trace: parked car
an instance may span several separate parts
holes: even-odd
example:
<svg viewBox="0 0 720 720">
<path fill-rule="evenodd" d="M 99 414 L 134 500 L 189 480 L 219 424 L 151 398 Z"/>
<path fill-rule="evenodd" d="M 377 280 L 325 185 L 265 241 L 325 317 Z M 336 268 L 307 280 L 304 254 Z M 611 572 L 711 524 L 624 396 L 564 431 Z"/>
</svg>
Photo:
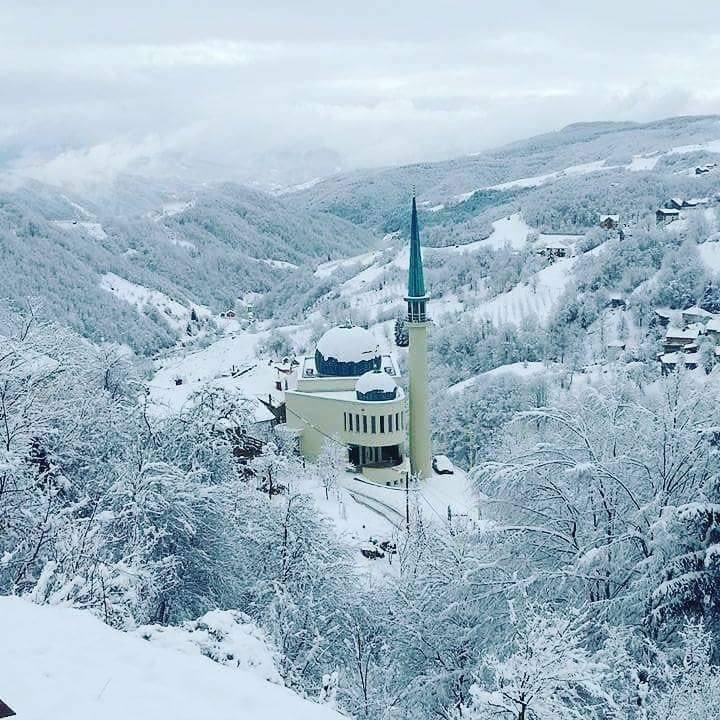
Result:
<svg viewBox="0 0 720 720">
<path fill-rule="evenodd" d="M 437 455 L 433 457 L 432 464 L 433 469 L 436 473 L 441 475 L 450 474 L 454 474 L 454 466 L 447 456 L 443 455 Z"/>
</svg>

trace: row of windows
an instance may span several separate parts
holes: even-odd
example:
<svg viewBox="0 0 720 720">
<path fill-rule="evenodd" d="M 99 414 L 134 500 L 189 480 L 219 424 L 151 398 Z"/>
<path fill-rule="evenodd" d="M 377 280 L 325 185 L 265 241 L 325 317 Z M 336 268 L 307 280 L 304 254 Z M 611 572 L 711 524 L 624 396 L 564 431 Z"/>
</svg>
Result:
<svg viewBox="0 0 720 720">
<path fill-rule="evenodd" d="M 375 434 L 388 432 L 391 433 L 405 429 L 404 414 L 399 412 L 394 414 L 375 416 L 369 416 L 344 412 L 344 430 L 347 432 L 359 432 Z"/>
</svg>

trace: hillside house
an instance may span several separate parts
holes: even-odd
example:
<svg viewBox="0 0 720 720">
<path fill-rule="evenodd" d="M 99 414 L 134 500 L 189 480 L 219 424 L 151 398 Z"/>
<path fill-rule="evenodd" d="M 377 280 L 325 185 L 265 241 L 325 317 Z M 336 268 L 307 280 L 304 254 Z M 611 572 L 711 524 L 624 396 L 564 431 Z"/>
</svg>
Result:
<svg viewBox="0 0 720 720">
<path fill-rule="evenodd" d="M 627 305 L 625 297 L 619 293 L 611 293 L 608 298 L 607 306 L 614 309 L 625 309 Z"/>
<path fill-rule="evenodd" d="M 720 341 L 720 317 L 715 316 L 708 321 L 705 327 L 706 335 L 710 338 L 715 341 Z"/>
<path fill-rule="evenodd" d="M 558 239 L 558 240 L 547 238 L 540 245 L 537 250 L 538 254 L 546 257 L 555 258 L 565 258 L 571 256 L 573 248 L 566 241 Z"/>
<path fill-rule="evenodd" d="M 685 206 L 685 202 L 682 198 L 678 197 L 674 197 L 669 200 L 665 203 L 665 208 L 670 209 L 682 210 Z"/>
<path fill-rule="evenodd" d="M 696 305 L 682 311 L 681 315 L 683 320 L 686 324 L 699 323 L 705 324 L 715 316 L 713 314 Z"/>
<path fill-rule="evenodd" d="M 695 344 L 700 334 L 700 329 L 697 325 L 693 325 L 686 328 L 681 328 L 674 326 L 668 326 L 663 342 L 663 346 L 665 353 L 670 353 L 678 351 L 686 352 L 691 350 L 691 346 Z"/>
<path fill-rule="evenodd" d="M 656 308 L 653 313 L 652 325 L 653 324 L 659 325 L 667 327 L 669 325 L 671 317 L 671 311 L 666 308 Z"/>
<path fill-rule="evenodd" d="M 615 214 L 613 215 L 600 215 L 599 222 L 600 227 L 606 230 L 613 230 L 618 228 L 620 220 L 619 215 Z"/>
<path fill-rule="evenodd" d="M 696 357 L 692 355 L 688 355 L 678 352 L 663 354 L 658 358 L 661 364 L 661 371 L 664 376 L 672 372 L 680 365 L 688 369 L 696 369 L 698 366 L 698 361 Z"/>
<path fill-rule="evenodd" d="M 660 208 L 656 210 L 656 225 L 667 225 L 679 219 L 680 217 L 680 210 L 675 208 Z"/>
</svg>

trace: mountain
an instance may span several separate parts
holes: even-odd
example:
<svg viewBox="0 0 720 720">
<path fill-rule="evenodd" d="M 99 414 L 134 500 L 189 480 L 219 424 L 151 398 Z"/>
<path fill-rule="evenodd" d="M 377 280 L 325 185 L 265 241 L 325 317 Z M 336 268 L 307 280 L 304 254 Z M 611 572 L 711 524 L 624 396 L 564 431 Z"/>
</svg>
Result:
<svg viewBox="0 0 720 720">
<path fill-rule="evenodd" d="M 247 293 L 267 293 L 284 286 L 288 274 L 309 275 L 309 268 L 323 260 L 365 249 L 375 241 L 371 233 L 331 214 L 290 206 L 282 199 L 229 183 L 195 187 L 180 183 L 155 183 L 135 177 L 120 177 L 112 186 L 72 193 L 38 183 L 27 183 L 0 193 L 0 275 L 4 278 L 0 299 L 19 304 L 32 297 L 53 318 L 65 322 L 93 340 L 115 340 L 147 353 L 176 342 L 181 324 L 178 316 L 167 323 L 165 315 L 177 315 L 169 303 L 180 303 L 190 316 L 193 305 L 207 306 L 206 314 L 211 316 L 234 307 L 237 298 Z M 108 291 L 107 275 L 127 281 L 134 297 Z M 144 302 L 149 294 L 158 292 L 169 298 L 158 305 Z"/>
<path fill-rule="evenodd" d="M 299 207 L 308 207 L 334 214 L 358 224 L 388 232 L 404 228 L 407 212 L 407 200 L 412 187 L 416 186 L 421 209 L 425 210 L 425 225 L 444 225 L 447 230 L 458 222 L 466 226 L 453 228 L 453 236 L 478 240 L 481 233 L 490 234 L 489 221 L 501 216 L 507 207 L 522 202 L 527 195 L 552 181 L 577 180 L 576 176 L 589 175 L 589 183 L 600 183 L 604 190 L 614 181 L 624 186 L 614 194 L 619 195 L 638 181 L 637 171 L 645 170 L 669 176 L 677 170 L 676 161 L 690 158 L 686 164 L 703 162 L 710 157 L 704 144 L 720 138 L 720 116 L 671 118 L 649 123 L 576 123 L 556 132 L 541 135 L 478 154 L 447 161 L 359 171 L 328 178 L 294 194 L 290 199 Z M 433 230 L 425 234 L 429 244 L 448 244 Z M 668 186 L 688 186 L 679 177 L 667 177 Z M 676 148 L 686 148 L 687 152 L 677 153 Z"/>
</svg>

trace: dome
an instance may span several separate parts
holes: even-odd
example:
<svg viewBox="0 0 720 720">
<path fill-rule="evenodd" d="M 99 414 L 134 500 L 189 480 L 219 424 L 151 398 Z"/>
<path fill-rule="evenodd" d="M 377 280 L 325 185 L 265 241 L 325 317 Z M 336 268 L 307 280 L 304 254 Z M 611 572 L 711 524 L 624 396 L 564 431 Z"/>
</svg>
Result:
<svg viewBox="0 0 720 720">
<path fill-rule="evenodd" d="M 384 401 L 396 399 L 397 395 L 398 387 L 394 380 L 388 373 L 378 370 L 375 370 L 364 373 L 357 381 L 355 387 L 358 400 L 371 401 Z"/>
<path fill-rule="evenodd" d="M 381 359 L 379 350 L 376 340 L 370 332 L 360 327 L 341 326 L 330 329 L 321 337 L 317 345 L 315 356 L 316 371 L 319 375 L 340 376 L 357 376 L 380 367 Z"/>
</svg>

